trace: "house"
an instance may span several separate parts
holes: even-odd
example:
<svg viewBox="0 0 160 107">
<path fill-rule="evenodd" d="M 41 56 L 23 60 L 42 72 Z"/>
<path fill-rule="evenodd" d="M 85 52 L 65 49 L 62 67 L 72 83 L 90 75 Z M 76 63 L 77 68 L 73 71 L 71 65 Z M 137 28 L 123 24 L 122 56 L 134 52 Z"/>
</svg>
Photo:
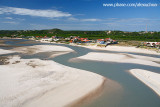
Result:
<svg viewBox="0 0 160 107">
<path fill-rule="evenodd" d="M 144 45 L 152 47 L 155 47 L 160 46 L 160 42 L 145 42 Z"/>
<path fill-rule="evenodd" d="M 72 40 L 71 38 L 72 43 L 76 43 L 76 42 L 80 41 L 80 38 L 78 37 L 72 37 Z"/>
<path fill-rule="evenodd" d="M 88 38 L 80 38 L 81 43 L 88 43 L 93 41 L 89 40 L 88 39 Z"/>
<path fill-rule="evenodd" d="M 110 38 L 106 38 L 105 41 L 107 41 L 111 42 L 113 40 Z"/>
<path fill-rule="evenodd" d="M 97 41 L 96 42 L 100 44 L 104 44 L 105 42 L 105 40 L 103 39 L 97 39 Z"/>
<path fill-rule="evenodd" d="M 66 40 L 70 40 L 70 38 L 68 37 L 66 38 L 64 39 Z"/>
<path fill-rule="evenodd" d="M 72 39 L 71 38 L 69 42 L 72 43 L 88 43 L 93 42 L 87 38 L 74 37 Z"/>
<path fill-rule="evenodd" d="M 111 32 L 112 31 L 108 31 L 107 34 L 110 34 Z"/>
<path fill-rule="evenodd" d="M 119 42 L 116 40 L 112 40 L 113 45 L 114 44 L 117 44 Z"/>
<path fill-rule="evenodd" d="M 107 45 L 112 44 L 117 44 L 119 42 L 110 38 L 106 38 L 104 39 L 97 39 L 97 43 L 102 44 L 109 44 Z"/>
<path fill-rule="evenodd" d="M 70 36 L 70 40 L 76 37 L 77 36 Z"/>
<path fill-rule="evenodd" d="M 57 36 L 52 36 L 52 39 L 55 39 L 56 37 Z"/>
<path fill-rule="evenodd" d="M 33 40 L 36 38 L 33 36 L 29 36 L 29 38 L 27 39 Z"/>
<path fill-rule="evenodd" d="M 64 38 L 63 37 L 53 36 L 52 35 L 52 40 L 55 41 L 64 40 Z"/>
<path fill-rule="evenodd" d="M 157 41 L 156 46 L 160 46 L 160 42 L 158 42 Z"/>
<path fill-rule="evenodd" d="M 52 38 L 46 37 L 46 36 L 42 38 L 39 40 L 42 42 L 51 42 L 52 40 Z"/>
</svg>

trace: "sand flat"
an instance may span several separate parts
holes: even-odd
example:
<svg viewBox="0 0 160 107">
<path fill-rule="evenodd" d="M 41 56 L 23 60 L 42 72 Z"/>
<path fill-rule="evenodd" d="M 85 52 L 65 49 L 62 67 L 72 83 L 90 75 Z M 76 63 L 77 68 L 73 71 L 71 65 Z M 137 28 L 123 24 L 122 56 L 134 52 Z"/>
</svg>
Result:
<svg viewBox="0 0 160 107">
<path fill-rule="evenodd" d="M 47 107 L 59 107 L 71 105 L 73 103 L 77 102 L 82 99 L 86 97 L 86 95 L 87 95 L 97 90 L 97 88 L 98 88 L 102 87 L 105 80 L 103 76 L 83 70 L 78 69 L 65 66 L 50 60 L 30 59 L 22 59 L 18 56 L 9 56 L 8 59 L 9 64 L 4 65 L 0 65 L 0 102 L 1 100 L 0 105 L 2 107 L 18 107 L 16 106 L 28 107 L 35 106 L 42 107 L 46 106 Z"/>
<path fill-rule="evenodd" d="M 153 58 L 153 59 L 152 61 L 152 57 L 149 57 L 145 56 L 141 58 L 140 56 L 136 55 L 127 54 L 111 53 L 107 53 L 95 52 L 91 52 L 87 54 L 86 55 L 75 58 L 76 59 L 82 59 L 89 60 L 102 61 L 111 62 L 124 63 L 128 63 L 137 64 L 146 65 L 160 67 L 160 64 L 153 62 L 153 61 L 157 60 L 156 61 L 160 60 L 160 58 Z"/>
<path fill-rule="evenodd" d="M 2 49 L 0 49 L 0 55 L 7 54 L 14 53 L 14 51 Z"/>
<path fill-rule="evenodd" d="M 149 71 L 141 69 L 132 69 L 128 71 L 130 72 L 130 73 L 145 84 L 158 94 L 160 97 L 160 74 L 158 73 L 156 73 Z"/>
<path fill-rule="evenodd" d="M 132 46 L 116 46 L 110 45 L 106 47 L 89 46 L 82 46 L 90 49 L 92 49 L 105 50 L 110 51 L 121 52 L 125 52 L 140 53 L 149 54 L 160 55 L 160 53 L 158 53 L 155 51 L 141 48 L 137 48 Z"/>
<path fill-rule="evenodd" d="M 42 52 L 54 52 L 54 51 L 58 52 L 58 51 L 67 53 L 68 52 L 73 52 L 73 50 L 67 47 L 61 46 L 47 45 L 35 45 L 31 46 L 26 46 L 14 48 L 10 50 L 0 49 L 0 55 L 13 53 L 18 52 L 19 53 L 34 54 Z"/>
<path fill-rule="evenodd" d="M 21 53 L 34 54 L 42 52 L 51 52 L 58 51 L 67 52 L 65 51 L 69 52 L 73 52 L 73 50 L 67 47 L 61 46 L 47 45 L 35 45 L 31 46 L 25 46 L 12 49 L 12 51 L 18 52 Z"/>
</svg>

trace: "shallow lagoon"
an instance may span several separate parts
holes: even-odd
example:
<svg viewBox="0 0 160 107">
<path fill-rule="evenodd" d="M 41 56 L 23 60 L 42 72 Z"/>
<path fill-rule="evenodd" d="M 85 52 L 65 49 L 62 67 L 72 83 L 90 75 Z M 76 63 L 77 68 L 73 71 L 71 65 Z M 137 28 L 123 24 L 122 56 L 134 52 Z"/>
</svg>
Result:
<svg viewBox="0 0 160 107">
<path fill-rule="evenodd" d="M 9 45 L 20 46 L 40 45 L 45 44 L 56 45 L 60 45 L 68 47 L 74 50 L 75 52 L 70 53 L 53 58 L 49 58 L 49 60 L 53 60 L 64 65 L 80 69 L 82 69 L 97 73 L 112 80 L 118 84 L 117 86 L 112 85 L 108 85 L 107 82 L 102 93 L 101 92 L 101 96 L 92 101 L 80 106 L 89 107 L 160 107 L 160 97 L 148 87 L 140 81 L 131 75 L 127 72 L 129 69 L 133 69 L 135 68 L 149 70 L 155 72 L 160 73 L 160 68 L 158 67 L 144 66 L 146 65 L 130 64 L 105 62 L 93 61 L 84 60 L 70 61 L 71 58 L 73 58 L 81 56 L 86 54 L 89 52 L 119 53 L 119 52 L 104 51 L 98 50 L 93 50 L 81 47 L 61 44 L 40 43 L 38 42 L 27 44 L 25 42 L 29 40 L 15 40 L 13 41 L 6 41 L 5 43 Z M 37 53 L 39 54 L 32 55 L 28 55 L 18 54 L 23 58 L 33 58 L 48 59 L 48 57 L 49 53 Z M 130 54 L 141 55 L 156 57 L 160 58 L 160 56 L 156 55 L 130 53 Z M 7 46 L 6 49 L 10 49 Z"/>
</svg>

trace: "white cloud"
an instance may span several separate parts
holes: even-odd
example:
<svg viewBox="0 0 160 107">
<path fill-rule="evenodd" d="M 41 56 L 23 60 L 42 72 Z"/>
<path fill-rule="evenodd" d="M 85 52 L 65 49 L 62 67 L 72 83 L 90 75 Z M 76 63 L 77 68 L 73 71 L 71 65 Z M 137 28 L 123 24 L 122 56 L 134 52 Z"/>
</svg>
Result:
<svg viewBox="0 0 160 107">
<path fill-rule="evenodd" d="M 5 19 L 10 19 L 10 20 L 14 18 L 10 17 L 5 17 Z"/>
<path fill-rule="evenodd" d="M 26 20 L 23 18 L 15 18 L 15 20 L 22 21 Z"/>
<path fill-rule="evenodd" d="M 43 10 L 29 9 L 23 8 L 9 7 L 3 7 L 1 8 L 0 9 L 0 14 L 9 14 L 24 15 L 34 16 L 43 17 L 53 18 L 60 17 L 67 17 L 71 16 L 71 14 L 56 10 Z"/>
<path fill-rule="evenodd" d="M 84 16 L 86 14 L 76 14 L 73 16 Z"/>
<path fill-rule="evenodd" d="M 79 19 L 73 17 L 69 17 L 68 20 L 71 21 L 78 21 Z"/>
<path fill-rule="evenodd" d="M 132 22 L 130 23 L 137 22 L 145 22 L 150 20 L 152 19 L 142 18 L 128 18 L 124 19 L 117 19 L 113 21 L 123 23 L 127 23 Z"/>
<path fill-rule="evenodd" d="M 116 23 L 109 22 L 111 23 L 104 23 L 102 24 L 111 25 L 116 25 Z"/>
<path fill-rule="evenodd" d="M 72 21 L 83 22 L 90 22 L 103 21 L 102 19 L 97 19 L 93 18 L 83 19 L 84 18 L 81 19 L 73 17 L 69 17 L 68 20 L 68 21 Z"/>
<path fill-rule="evenodd" d="M 89 22 L 101 21 L 100 19 L 81 19 L 81 21 L 91 21 Z"/>
<path fill-rule="evenodd" d="M 1 23 L 12 24 L 18 24 L 18 22 L 10 21 L 6 21 Z"/>
<path fill-rule="evenodd" d="M 72 17 L 69 17 L 68 20 L 71 21 L 77 21 L 86 22 L 90 22 L 103 21 L 100 19 L 92 19 L 94 18 L 86 19 L 80 19 Z"/>
</svg>

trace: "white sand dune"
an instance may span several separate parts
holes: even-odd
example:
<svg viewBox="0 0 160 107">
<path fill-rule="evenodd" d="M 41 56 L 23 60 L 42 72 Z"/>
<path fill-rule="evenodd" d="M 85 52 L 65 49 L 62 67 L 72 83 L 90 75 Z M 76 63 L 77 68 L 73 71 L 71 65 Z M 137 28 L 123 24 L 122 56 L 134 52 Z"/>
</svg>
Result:
<svg viewBox="0 0 160 107">
<path fill-rule="evenodd" d="M 129 72 L 141 81 L 153 90 L 160 96 L 160 74 L 158 73 L 156 73 L 149 71 L 141 69 L 132 69 L 130 70 L 129 71 Z"/>
<path fill-rule="evenodd" d="M 80 100 L 85 97 L 89 94 L 95 91 L 102 86 L 105 80 L 105 78 L 97 74 L 82 70 L 69 67 L 59 64 L 53 61 L 36 59 L 22 59 L 18 56 L 10 56 L 9 58 L 9 62 L 11 62 L 7 65 L 0 65 L 0 107 L 37 107 L 35 106 L 42 107 L 61 107 L 69 105 Z"/>
<path fill-rule="evenodd" d="M 110 53 L 105 53 L 95 52 L 91 52 L 83 56 L 81 56 L 75 59 L 82 59 L 89 60 L 102 61 L 111 62 L 126 63 L 130 63 L 137 64 L 146 65 L 160 67 L 160 64 L 153 62 L 153 61 L 157 60 L 156 61 L 160 60 L 160 58 L 153 58 L 152 60 L 152 57 L 143 56 L 141 59 L 141 56 L 128 54 L 122 54 L 114 53 L 116 54 Z"/>
</svg>

